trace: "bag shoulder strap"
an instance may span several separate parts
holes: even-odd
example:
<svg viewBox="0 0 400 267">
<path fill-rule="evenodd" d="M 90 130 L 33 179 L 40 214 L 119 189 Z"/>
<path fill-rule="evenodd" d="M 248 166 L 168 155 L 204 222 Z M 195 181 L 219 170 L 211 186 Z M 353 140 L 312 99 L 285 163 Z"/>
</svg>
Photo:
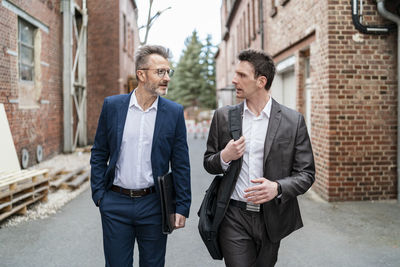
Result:
<svg viewBox="0 0 400 267">
<path fill-rule="evenodd" d="M 231 135 L 234 140 L 238 140 L 240 138 L 242 130 L 242 112 L 241 105 L 235 105 L 237 106 L 232 106 L 229 110 L 229 128 Z"/>
<path fill-rule="evenodd" d="M 238 140 L 242 133 L 242 110 L 241 105 L 232 106 L 229 110 L 228 116 L 229 122 L 229 128 L 231 135 L 234 140 Z M 227 203 L 223 202 L 218 202 L 217 205 L 213 222 L 211 229 L 211 233 L 212 232 L 216 233 L 218 229 L 220 224 L 222 221 L 227 207 Z M 240 160 L 232 161 L 230 169 L 231 169 L 230 173 L 222 179 L 231 179 L 230 183 L 233 184 L 236 175 L 239 170 Z"/>
</svg>

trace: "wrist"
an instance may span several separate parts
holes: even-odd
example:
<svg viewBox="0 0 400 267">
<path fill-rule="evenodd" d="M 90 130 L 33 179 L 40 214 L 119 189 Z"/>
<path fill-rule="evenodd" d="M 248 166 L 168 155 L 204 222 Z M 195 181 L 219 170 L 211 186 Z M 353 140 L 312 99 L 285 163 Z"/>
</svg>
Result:
<svg viewBox="0 0 400 267">
<path fill-rule="evenodd" d="M 230 160 L 226 157 L 225 149 L 224 148 L 221 152 L 221 159 L 224 161 L 222 162 L 229 163 Z"/>
</svg>

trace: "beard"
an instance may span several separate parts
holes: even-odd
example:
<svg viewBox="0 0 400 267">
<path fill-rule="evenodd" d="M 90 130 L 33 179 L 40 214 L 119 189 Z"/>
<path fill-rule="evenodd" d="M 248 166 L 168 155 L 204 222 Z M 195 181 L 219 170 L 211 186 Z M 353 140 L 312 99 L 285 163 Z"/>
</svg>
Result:
<svg viewBox="0 0 400 267">
<path fill-rule="evenodd" d="M 167 94 L 168 88 L 168 83 L 154 84 L 155 83 L 151 84 L 145 84 L 145 89 L 153 95 L 156 96 L 163 96 Z M 165 86 L 167 88 L 163 89 L 161 88 L 161 86 Z"/>
</svg>

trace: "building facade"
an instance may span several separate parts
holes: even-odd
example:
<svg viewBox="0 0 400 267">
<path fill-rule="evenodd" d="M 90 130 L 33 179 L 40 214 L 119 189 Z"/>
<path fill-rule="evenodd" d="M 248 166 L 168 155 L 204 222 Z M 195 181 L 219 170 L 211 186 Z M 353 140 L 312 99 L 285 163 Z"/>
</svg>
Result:
<svg viewBox="0 0 400 267">
<path fill-rule="evenodd" d="M 90 0 L 88 3 L 89 20 L 88 29 L 88 101 L 88 111 L 88 142 L 93 143 L 98 120 L 103 102 L 104 98 L 111 95 L 126 93 L 129 91 L 128 81 L 129 77 L 134 77 L 134 54 L 140 42 L 139 38 L 137 20 L 138 15 L 136 2 L 132 0 L 124 0 L 112 1 L 114 0 L 100 1 Z"/>
<path fill-rule="evenodd" d="M 352 1 L 342 0 L 321 0 L 305 1 L 283 0 L 223 0 L 221 8 L 222 41 L 216 56 L 217 66 L 217 98 L 220 106 L 236 102 L 231 82 L 239 51 L 248 48 L 262 49 L 272 56 L 276 64 L 277 72 L 271 88 L 271 94 L 277 101 L 302 113 L 305 117 L 312 141 L 316 165 L 316 181 L 312 188 L 327 201 L 393 199 L 397 197 L 396 154 L 397 118 L 396 33 L 392 32 L 385 34 L 364 34 L 357 30 L 352 19 Z M 364 25 L 390 25 L 378 12 L 376 3 L 364 1 L 361 12 Z"/>
<path fill-rule="evenodd" d="M 70 69 L 65 69 L 63 56 L 65 51 L 63 20 L 63 4 L 69 3 L 75 19 L 72 30 L 72 43 L 73 56 L 78 52 L 78 33 L 84 23 L 83 15 L 84 3 L 87 8 L 88 20 L 87 41 L 85 42 L 87 67 L 77 67 L 87 80 L 84 88 L 86 100 L 82 102 L 84 106 L 86 120 L 84 125 L 88 144 L 94 139 L 95 127 L 104 97 L 109 95 L 127 92 L 126 86 L 129 78 L 134 72 L 133 54 L 139 43 L 137 20 L 137 8 L 134 0 L 104 1 L 86 0 L 68 0 L 64 1 L 44 0 L 0 0 L 0 103 L 4 105 L 15 148 L 21 163 L 24 150 L 30 156 L 26 166 L 32 166 L 38 161 L 51 157 L 62 152 L 64 143 L 64 123 L 65 107 L 64 84 L 65 75 L 74 75 Z M 70 111 L 72 115 L 70 127 L 75 131 L 79 119 L 76 111 Z M 73 64 L 76 58 L 70 58 Z"/>
</svg>

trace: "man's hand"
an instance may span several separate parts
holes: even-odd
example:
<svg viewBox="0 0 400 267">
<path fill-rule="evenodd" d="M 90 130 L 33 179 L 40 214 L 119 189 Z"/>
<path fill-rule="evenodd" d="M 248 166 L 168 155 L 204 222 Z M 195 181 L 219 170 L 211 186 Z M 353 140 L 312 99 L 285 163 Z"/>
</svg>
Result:
<svg viewBox="0 0 400 267">
<path fill-rule="evenodd" d="M 223 161 L 227 163 L 233 160 L 237 160 L 238 159 L 244 154 L 245 148 L 245 140 L 244 136 L 241 136 L 239 140 L 234 141 L 233 139 L 229 141 L 229 142 L 226 146 L 221 152 L 221 156 Z"/>
<path fill-rule="evenodd" d="M 263 177 L 251 180 L 252 183 L 259 184 L 245 189 L 244 192 L 246 193 L 244 196 L 247 200 L 255 204 L 261 204 L 269 201 L 276 197 L 278 194 L 278 184 Z"/>
<path fill-rule="evenodd" d="M 180 214 L 176 213 L 175 214 L 175 229 L 177 229 L 185 227 L 185 225 L 186 217 Z"/>
</svg>

